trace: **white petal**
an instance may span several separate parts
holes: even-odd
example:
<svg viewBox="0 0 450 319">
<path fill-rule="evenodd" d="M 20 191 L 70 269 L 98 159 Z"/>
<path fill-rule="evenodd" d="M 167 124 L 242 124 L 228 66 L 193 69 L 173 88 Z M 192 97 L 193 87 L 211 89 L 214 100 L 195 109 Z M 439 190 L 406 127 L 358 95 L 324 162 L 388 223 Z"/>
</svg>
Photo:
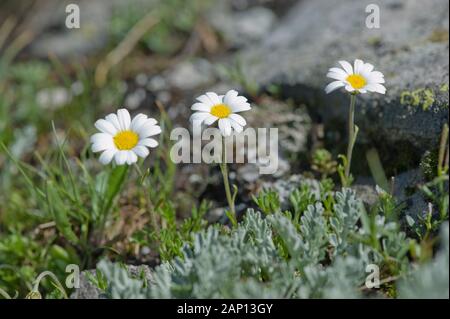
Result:
<svg viewBox="0 0 450 319">
<path fill-rule="evenodd" d="M 140 138 L 145 138 L 151 136 L 156 135 L 161 133 L 161 129 L 160 126 L 156 125 L 154 125 L 151 123 L 146 123 L 141 127 L 139 131 L 135 132 L 139 135 Z"/>
<path fill-rule="evenodd" d="M 209 92 L 205 94 L 207 95 L 206 96 L 210 99 L 214 106 L 215 105 L 220 104 L 222 103 L 222 99 L 215 93 L 213 92 Z"/>
<path fill-rule="evenodd" d="M 136 154 L 132 151 L 128 151 L 127 154 L 127 164 L 130 165 L 137 162 L 138 159 Z"/>
<path fill-rule="evenodd" d="M 229 105 L 233 112 L 235 113 L 240 112 L 247 111 L 251 109 L 251 105 L 247 102 L 246 103 L 247 99 L 244 100 L 239 97 L 235 97 L 234 100 L 233 104 Z"/>
<path fill-rule="evenodd" d="M 148 118 L 146 115 L 141 113 L 141 114 L 136 115 L 133 119 L 130 126 L 130 129 L 134 131 L 138 131 L 141 127 L 143 125 L 146 123 L 158 124 L 156 120 L 152 118 Z"/>
<path fill-rule="evenodd" d="M 232 127 L 236 132 L 237 133 L 241 133 L 243 130 L 243 126 L 242 126 L 237 122 L 231 119 L 229 121 Z"/>
<path fill-rule="evenodd" d="M 350 63 L 346 61 L 339 61 L 339 62 L 345 71 L 348 75 L 353 74 L 353 69 Z"/>
<path fill-rule="evenodd" d="M 203 103 L 194 103 L 196 104 L 192 105 L 191 110 L 196 111 L 209 112 L 211 110 L 211 106 Z"/>
<path fill-rule="evenodd" d="M 143 114 L 137 114 L 133 119 L 130 125 L 130 129 L 134 131 L 136 131 L 146 122 L 147 118 L 147 116 Z"/>
<path fill-rule="evenodd" d="M 110 142 L 104 143 L 94 143 L 92 146 L 92 150 L 94 153 L 110 149 L 116 149 L 115 145 L 113 144 L 112 139 Z"/>
<path fill-rule="evenodd" d="M 230 114 L 229 117 L 230 118 L 234 121 L 238 123 L 239 125 L 244 126 L 246 125 L 246 121 L 241 115 L 237 114 Z"/>
<path fill-rule="evenodd" d="M 197 122 L 201 123 L 212 114 L 205 112 L 196 112 L 191 115 L 190 120 L 192 122 Z"/>
<path fill-rule="evenodd" d="M 353 92 L 356 90 L 349 84 L 348 83 L 345 87 L 345 91 L 346 90 L 349 92 Z"/>
<path fill-rule="evenodd" d="M 118 118 L 119 117 L 115 114 L 113 113 L 106 116 L 105 119 L 109 122 L 115 127 L 117 131 L 119 131 L 121 130 Z"/>
<path fill-rule="evenodd" d="M 361 74 L 361 72 L 363 69 L 364 63 L 363 61 L 359 59 L 355 59 L 354 64 L 354 73 L 357 74 Z"/>
<path fill-rule="evenodd" d="M 209 125 L 213 124 L 217 119 L 218 121 L 218 117 L 215 116 L 211 114 L 208 114 L 208 115 L 204 120 L 205 125 Z"/>
<path fill-rule="evenodd" d="M 226 119 L 220 119 L 218 123 L 220 131 L 223 136 L 230 136 L 232 131 L 231 129 L 231 125 L 230 120 Z"/>
<path fill-rule="evenodd" d="M 379 75 L 373 75 L 373 73 L 372 73 L 367 77 L 367 81 L 369 84 L 374 83 L 385 83 L 385 81 L 384 77 L 380 77 Z"/>
<path fill-rule="evenodd" d="M 158 146 L 159 143 L 154 139 L 150 138 L 145 138 L 141 140 L 138 143 L 139 146 L 145 146 L 153 148 Z"/>
<path fill-rule="evenodd" d="M 376 83 L 367 84 L 365 88 L 369 91 L 375 92 L 379 93 L 384 94 L 386 93 L 386 89 L 383 85 Z"/>
<path fill-rule="evenodd" d="M 365 63 L 362 69 L 361 74 L 365 76 L 366 77 L 373 71 L 374 67 L 373 65 L 369 63 Z"/>
<path fill-rule="evenodd" d="M 117 129 L 115 128 L 113 124 L 103 119 L 99 119 L 101 120 L 97 120 L 94 125 L 100 131 L 104 133 L 107 133 L 113 136 L 117 133 Z"/>
<path fill-rule="evenodd" d="M 373 71 L 372 73 L 371 71 L 371 76 L 374 76 L 384 78 L 384 74 L 378 71 Z"/>
<path fill-rule="evenodd" d="M 331 68 L 330 68 L 328 72 L 332 72 L 340 74 L 344 77 L 347 77 L 348 75 L 345 71 L 339 68 L 335 67 Z"/>
<path fill-rule="evenodd" d="M 112 135 L 105 133 L 97 133 L 93 135 L 92 135 L 90 139 L 91 143 L 94 144 L 107 144 L 111 142 L 113 137 L 112 136 Z"/>
<path fill-rule="evenodd" d="M 336 81 L 332 82 L 325 87 L 325 92 L 328 94 L 337 89 L 344 86 L 345 85 L 344 82 L 340 81 Z"/>
<path fill-rule="evenodd" d="M 231 90 L 227 92 L 223 100 L 224 103 L 228 105 L 232 105 L 236 97 L 238 97 L 238 92 L 234 90 Z"/>
<path fill-rule="evenodd" d="M 114 156 L 115 161 L 117 165 L 122 165 L 126 163 L 128 156 L 128 151 L 123 151 L 117 151 Z"/>
<path fill-rule="evenodd" d="M 329 78 L 337 80 L 344 81 L 348 76 L 347 74 L 343 72 L 341 73 L 332 72 L 328 72 L 326 76 Z"/>
<path fill-rule="evenodd" d="M 214 105 L 210 99 L 206 95 L 202 95 L 196 98 L 199 102 L 200 102 L 206 105 L 211 107 L 212 106 Z"/>
<path fill-rule="evenodd" d="M 108 149 L 110 150 L 106 150 L 100 155 L 99 160 L 103 165 L 106 165 L 110 163 L 117 151 L 118 150 L 112 149 Z"/>
<path fill-rule="evenodd" d="M 133 152 L 137 155 L 142 158 L 146 158 L 149 154 L 149 151 L 145 146 L 139 145 L 133 148 Z"/>
<path fill-rule="evenodd" d="M 130 129 L 131 119 L 129 112 L 125 109 L 119 109 L 117 112 L 121 130 L 128 130 Z"/>
</svg>

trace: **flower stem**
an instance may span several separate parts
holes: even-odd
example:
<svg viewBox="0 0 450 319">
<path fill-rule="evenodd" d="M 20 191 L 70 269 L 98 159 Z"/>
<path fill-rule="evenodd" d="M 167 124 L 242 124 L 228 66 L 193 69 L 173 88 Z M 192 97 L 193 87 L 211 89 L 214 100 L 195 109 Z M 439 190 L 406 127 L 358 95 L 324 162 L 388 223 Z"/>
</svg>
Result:
<svg viewBox="0 0 450 319">
<path fill-rule="evenodd" d="M 224 184 L 226 195 L 227 200 L 229 207 L 231 216 L 229 216 L 234 226 L 237 223 L 236 220 L 236 214 L 234 201 L 232 196 L 229 181 L 228 172 L 227 161 L 226 163 L 227 158 L 225 140 L 223 137 L 222 142 L 222 160 L 220 164 L 220 168 L 223 176 Z"/>
<path fill-rule="evenodd" d="M 63 286 L 54 273 L 53 273 L 49 271 L 45 271 L 41 273 L 40 273 L 36 279 L 33 287 L 32 292 L 38 292 L 40 283 L 46 276 L 48 276 L 52 278 L 57 289 L 62 293 L 64 298 L 67 299 L 69 298 Z"/>
<path fill-rule="evenodd" d="M 351 94 L 349 111 L 348 120 L 348 143 L 346 159 L 347 159 L 345 167 L 345 177 L 346 183 L 348 183 L 349 184 L 350 172 L 351 163 L 353 150 L 354 145 L 356 141 L 356 137 L 358 132 L 358 128 L 356 127 L 354 123 L 354 119 L 356 99 L 356 94 Z M 349 185 L 345 185 L 345 186 L 349 186 Z"/>
<path fill-rule="evenodd" d="M 143 173 L 139 166 L 135 163 L 134 165 L 141 179 L 141 181 L 144 187 L 144 195 L 146 199 L 146 203 L 147 209 L 149 213 L 152 226 L 157 234 L 159 234 L 160 230 L 157 219 L 155 208 L 152 201 L 148 188 L 150 187 L 148 184 L 147 179 L 148 175 Z"/>
</svg>

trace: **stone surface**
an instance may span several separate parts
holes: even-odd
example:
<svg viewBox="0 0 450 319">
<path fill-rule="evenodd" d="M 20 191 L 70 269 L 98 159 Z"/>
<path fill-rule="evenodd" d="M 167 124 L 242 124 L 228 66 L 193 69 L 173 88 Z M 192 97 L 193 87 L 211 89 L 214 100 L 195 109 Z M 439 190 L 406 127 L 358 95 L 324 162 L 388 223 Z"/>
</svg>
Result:
<svg viewBox="0 0 450 319">
<path fill-rule="evenodd" d="M 212 66 L 207 60 L 199 58 L 183 62 L 176 65 L 170 70 L 168 72 L 166 76 L 168 84 L 182 90 L 192 90 L 212 83 L 214 79 L 214 71 Z"/>
<path fill-rule="evenodd" d="M 95 275 L 95 270 L 89 270 L 82 272 L 80 276 L 80 287 L 76 289 L 75 290 L 70 297 L 72 298 L 70 299 L 100 299 L 102 294 L 101 290 L 96 287 L 91 283 L 86 275 L 86 272 L 90 272 L 93 275 Z"/>
<path fill-rule="evenodd" d="M 445 0 L 431 0 L 426 2 L 418 0 L 401 1 L 397 0 L 376 1 L 370 0 L 304 0 L 295 5 L 274 31 L 266 35 L 261 44 L 252 46 L 240 54 L 248 76 L 263 85 L 280 84 L 283 96 L 309 102 L 313 115 L 338 127 L 346 122 L 348 98 L 344 93 L 335 92 L 327 96 L 322 89 L 332 80 L 325 78 L 328 68 L 335 66 L 340 59 L 352 60 L 359 58 L 372 63 L 385 74 L 387 95 L 373 94 L 358 97 L 356 121 L 361 129 L 361 134 L 375 141 L 384 141 L 393 144 L 399 141 L 408 142 L 420 150 L 430 148 L 438 139 L 443 124 L 448 118 L 449 49 L 448 32 L 449 2 Z M 366 15 L 365 8 L 370 2 L 380 6 L 381 29 L 370 29 L 365 26 Z"/>
<path fill-rule="evenodd" d="M 395 177 L 394 184 L 394 194 L 397 198 L 399 202 L 405 205 L 405 214 L 410 216 L 416 220 L 420 215 L 421 217 L 425 216 L 428 210 L 428 203 L 425 199 L 422 193 L 418 190 L 418 186 L 426 181 L 425 180 L 420 169 L 415 169 L 413 170 L 407 171 Z"/>
<path fill-rule="evenodd" d="M 209 16 L 209 22 L 222 34 L 229 45 L 236 48 L 248 46 L 256 41 L 263 39 L 267 33 L 271 31 L 277 19 L 274 13 L 269 9 L 262 7 L 255 7 L 242 11 L 232 12 L 225 0 L 216 5 Z"/>
<path fill-rule="evenodd" d="M 66 1 L 52 1 L 48 2 L 48 8 L 45 6 L 37 12 L 34 18 L 33 27 L 43 31 L 36 40 L 31 45 L 29 50 L 31 54 L 38 57 L 47 58 L 49 54 L 53 54 L 61 58 L 68 58 L 92 53 L 102 48 L 107 43 L 108 37 L 108 25 L 111 14 L 111 2 L 103 0 L 97 1 L 81 1 L 77 3 L 80 9 L 80 29 L 68 29 L 65 25 L 67 15 L 65 11 L 66 5 L 73 2 L 65 0 Z"/>
<path fill-rule="evenodd" d="M 80 278 L 80 287 L 75 290 L 70 297 L 72 299 L 100 299 L 104 298 L 102 291 L 95 286 L 91 283 L 85 273 L 88 272 L 95 276 L 95 270 L 86 270 L 81 273 Z M 128 273 L 129 271 L 130 276 L 135 277 L 140 277 L 143 272 L 147 281 L 149 282 L 153 282 L 153 278 L 152 276 L 150 267 L 146 265 L 141 265 L 137 266 L 133 265 L 127 265 Z"/>
</svg>

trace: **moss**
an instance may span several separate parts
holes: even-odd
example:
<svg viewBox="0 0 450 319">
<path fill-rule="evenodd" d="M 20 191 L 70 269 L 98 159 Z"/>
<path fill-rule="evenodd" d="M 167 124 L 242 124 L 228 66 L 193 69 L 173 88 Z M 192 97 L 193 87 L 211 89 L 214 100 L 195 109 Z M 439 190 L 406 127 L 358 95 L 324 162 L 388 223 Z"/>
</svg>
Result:
<svg viewBox="0 0 450 319">
<path fill-rule="evenodd" d="M 376 47 L 380 47 L 382 43 L 382 39 L 379 37 L 370 37 L 369 39 L 368 37 L 367 43 L 371 46 Z"/>
<path fill-rule="evenodd" d="M 448 42 L 449 40 L 449 31 L 445 29 L 441 28 L 436 28 L 438 29 L 433 30 L 428 39 L 431 42 L 439 43 L 442 42 Z"/>
<path fill-rule="evenodd" d="M 436 151 L 427 151 L 423 156 L 420 162 L 420 168 L 423 174 L 426 178 L 427 180 L 431 180 L 435 177 L 436 177 L 437 170 L 438 156 L 438 152 Z"/>
<path fill-rule="evenodd" d="M 435 92 L 431 89 L 426 88 L 423 88 L 412 91 L 404 91 L 401 93 L 400 102 L 403 105 L 409 105 L 421 107 L 425 111 L 429 109 L 433 105 L 435 101 Z"/>
</svg>

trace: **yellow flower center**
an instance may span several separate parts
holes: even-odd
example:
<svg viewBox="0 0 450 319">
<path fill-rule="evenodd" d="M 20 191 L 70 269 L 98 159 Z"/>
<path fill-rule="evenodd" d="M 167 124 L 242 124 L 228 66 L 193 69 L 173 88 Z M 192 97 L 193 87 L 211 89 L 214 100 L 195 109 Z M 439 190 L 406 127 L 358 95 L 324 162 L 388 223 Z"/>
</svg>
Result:
<svg viewBox="0 0 450 319">
<path fill-rule="evenodd" d="M 349 75 L 346 79 L 354 89 L 359 89 L 363 88 L 366 84 L 366 79 L 362 76 L 358 74 L 351 74 L 353 75 Z"/>
<path fill-rule="evenodd" d="M 135 132 L 128 130 L 127 131 L 123 131 L 119 132 L 114 136 L 113 140 L 116 147 L 120 150 L 130 150 L 134 148 L 138 143 L 139 137 Z"/>
<path fill-rule="evenodd" d="M 230 107 L 224 104 L 219 104 L 212 107 L 210 113 L 215 116 L 219 118 L 226 118 L 232 113 Z"/>
</svg>

